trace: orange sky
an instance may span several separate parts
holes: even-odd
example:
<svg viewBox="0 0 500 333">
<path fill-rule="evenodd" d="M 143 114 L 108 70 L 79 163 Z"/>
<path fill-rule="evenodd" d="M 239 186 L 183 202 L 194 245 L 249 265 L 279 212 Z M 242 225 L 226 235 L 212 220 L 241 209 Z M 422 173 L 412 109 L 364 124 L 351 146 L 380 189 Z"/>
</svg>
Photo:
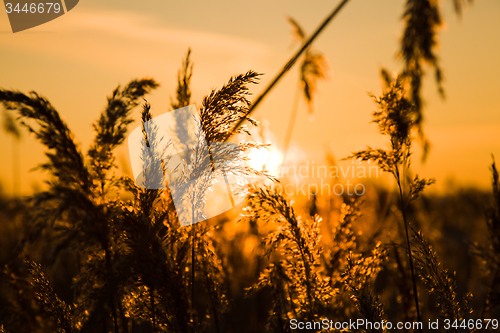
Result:
<svg viewBox="0 0 500 333">
<path fill-rule="evenodd" d="M 292 45 L 291 30 L 285 18 L 291 16 L 301 23 L 307 32 L 312 32 L 338 1 L 309 1 L 273 0 L 237 1 L 231 0 L 205 1 L 109 1 L 83 0 L 68 14 L 36 28 L 12 34 L 6 12 L 0 13 L 0 87 L 26 92 L 34 90 L 48 98 L 64 118 L 86 151 L 92 139 L 92 123 L 105 106 L 106 98 L 118 84 L 125 84 L 133 78 L 154 77 L 162 86 L 147 98 L 157 115 L 168 111 L 170 98 L 174 93 L 177 70 L 189 46 L 193 49 L 192 57 L 195 63 L 192 89 L 196 103 L 213 88 L 221 86 L 229 77 L 251 69 L 267 74 L 261 78 L 262 84 L 253 88 L 254 95 L 261 91 L 293 53 L 298 45 Z M 456 18 L 450 0 L 443 2 L 443 18 L 446 24 L 440 33 L 439 55 L 445 76 L 446 100 L 440 99 L 431 76 L 424 81 L 425 128 L 433 147 L 427 163 L 423 166 L 416 163 L 416 170 L 425 177 L 435 177 L 442 188 L 448 178 L 462 184 L 484 187 L 490 184 L 491 152 L 500 160 L 500 101 L 498 97 L 500 72 L 500 3 L 496 0 L 478 0 L 465 12 L 461 21 Z M 380 92 L 379 68 L 383 66 L 397 72 L 402 66 L 394 58 L 403 26 L 400 20 L 403 2 L 396 0 L 373 1 L 351 0 L 313 46 L 325 54 L 331 66 L 331 80 L 321 83 L 314 122 L 308 121 L 304 102 L 299 111 L 292 144 L 303 152 L 306 159 L 320 163 L 324 155 L 324 145 L 329 144 L 338 159 L 369 144 L 373 147 L 383 146 L 386 142 L 378 133 L 376 125 L 370 123 L 375 105 L 367 95 L 366 91 Z M 273 91 L 255 113 L 255 118 L 268 120 L 278 147 L 282 146 L 298 78 L 298 68 L 294 68 Z M 28 171 L 44 160 L 44 148 L 25 132 L 20 146 L 23 193 L 29 193 L 34 184 L 41 184 L 46 174 Z M 12 193 L 11 139 L 3 130 L 0 134 L 1 146 L 0 180 L 5 192 Z M 117 155 L 124 165 L 129 165 L 125 144 Z"/>
</svg>

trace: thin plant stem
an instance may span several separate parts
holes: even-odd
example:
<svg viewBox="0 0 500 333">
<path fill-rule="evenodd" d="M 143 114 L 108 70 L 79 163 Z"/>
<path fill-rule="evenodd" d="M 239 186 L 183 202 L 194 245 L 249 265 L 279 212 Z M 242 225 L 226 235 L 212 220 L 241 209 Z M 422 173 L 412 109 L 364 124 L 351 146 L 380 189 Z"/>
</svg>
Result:
<svg viewBox="0 0 500 333">
<path fill-rule="evenodd" d="M 195 257 L 196 235 L 196 228 L 194 222 L 194 210 L 193 208 L 193 213 L 192 236 L 191 257 L 192 266 L 191 275 L 191 296 L 192 318 L 192 332 L 195 333 L 195 314 L 194 316 L 195 310 L 195 269 L 196 261 Z"/>
<path fill-rule="evenodd" d="M 300 92 L 301 86 L 299 81 L 295 95 L 294 101 L 292 106 L 292 110 L 289 121 L 285 138 L 283 150 L 284 151 L 283 166 L 286 164 L 289 147 L 293 131 L 296 120 L 296 118 L 298 111 L 300 99 Z"/>
<path fill-rule="evenodd" d="M 272 89 L 283 76 L 290 70 L 301 55 L 312 43 L 316 38 L 331 21 L 338 13 L 342 8 L 349 0 L 343 0 L 322 23 L 316 30 L 307 40 L 303 45 L 301 49 L 288 61 L 283 68 L 277 75 L 274 79 L 266 88 L 256 99 L 249 108 L 248 112 L 246 116 L 249 116 L 256 108 L 264 98 Z M 233 129 L 231 133 L 226 139 L 225 141 L 230 140 L 229 139 L 235 131 L 237 129 L 242 125 L 246 118 L 241 118 Z"/>
<path fill-rule="evenodd" d="M 417 315 L 417 321 L 421 322 L 420 310 L 419 307 L 418 294 L 417 290 L 416 279 L 414 271 L 413 259 L 410 240 L 409 237 L 408 222 L 406 216 L 406 204 L 403 192 L 401 181 L 401 176 L 397 167 L 395 174 L 398 185 L 400 197 L 401 205 L 401 210 L 403 218 L 405 229 L 406 239 L 408 250 L 408 255 L 411 275 L 413 288 L 414 297 Z M 420 328 L 418 332 L 422 333 L 422 328 Z"/>
</svg>

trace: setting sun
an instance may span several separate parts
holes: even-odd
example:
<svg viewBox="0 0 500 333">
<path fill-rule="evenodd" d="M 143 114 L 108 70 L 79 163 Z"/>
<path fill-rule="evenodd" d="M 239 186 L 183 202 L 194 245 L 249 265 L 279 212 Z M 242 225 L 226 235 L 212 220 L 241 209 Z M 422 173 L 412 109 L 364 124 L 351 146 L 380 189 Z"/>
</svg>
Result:
<svg viewBox="0 0 500 333">
<path fill-rule="evenodd" d="M 253 168 L 257 170 L 262 170 L 267 171 L 276 176 L 283 160 L 283 155 L 280 150 L 275 147 L 271 146 L 266 148 L 256 149 L 252 149 L 248 155 L 249 159 L 249 165 Z"/>
</svg>

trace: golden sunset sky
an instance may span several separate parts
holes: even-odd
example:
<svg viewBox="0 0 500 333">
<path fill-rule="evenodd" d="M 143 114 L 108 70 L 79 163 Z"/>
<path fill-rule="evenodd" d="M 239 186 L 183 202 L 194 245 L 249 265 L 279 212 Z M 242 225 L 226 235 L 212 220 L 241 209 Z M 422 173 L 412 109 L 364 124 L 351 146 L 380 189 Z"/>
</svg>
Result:
<svg viewBox="0 0 500 333">
<path fill-rule="evenodd" d="M 33 90 L 48 98 L 65 120 L 86 152 L 93 138 L 92 124 L 106 105 L 106 98 L 118 84 L 125 85 L 133 78 L 154 77 L 162 86 L 146 98 L 152 105 L 154 115 L 170 111 L 170 97 L 175 94 L 176 75 L 187 50 L 191 46 L 194 71 L 192 86 L 194 101 L 199 106 L 203 96 L 226 82 L 230 77 L 251 69 L 265 74 L 252 91 L 256 96 L 277 73 L 299 46 L 293 42 L 287 16 L 295 18 L 310 34 L 336 5 L 339 1 L 254 0 L 174 1 L 82 0 L 73 10 L 55 20 L 29 30 L 13 34 L 5 11 L 0 12 L 0 87 L 28 92 Z M 439 34 L 440 46 L 438 52 L 445 77 L 446 100 L 440 99 L 430 67 L 424 85 L 423 95 L 425 102 L 425 129 L 433 147 L 426 164 L 421 166 L 418 149 L 414 156 L 415 170 L 424 177 L 435 177 L 440 189 L 452 179 L 458 184 L 485 187 L 490 183 L 489 167 L 492 153 L 500 160 L 500 2 L 496 0 L 477 0 L 464 11 L 460 20 L 454 12 L 452 0 L 445 0 L 441 2 L 444 24 Z M 331 67 L 330 80 L 320 83 L 314 121 L 308 121 L 306 103 L 301 104 L 291 144 L 309 159 L 321 164 L 328 144 L 338 159 L 367 146 L 382 147 L 387 143 L 371 120 L 375 106 L 366 91 L 381 92 L 380 67 L 399 72 L 403 65 L 395 58 L 403 28 L 402 16 L 404 0 L 351 0 L 314 43 L 313 48 L 324 53 Z M 259 107 L 253 117 L 268 121 L 278 148 L 282 147 L 296 89 L 299 68 L 295 66 Z M 44 161 L 44 148 L 24 130 L 19 149 L 21 158 L 22 194 L 28 194 L 48 176 L 38 171 L 28 171 Z M 1 146 L 0 182 L 5 192 L 12 193 L 12 136 L 0 131 Z M 118 165 L 129 168 L 126 142 L 118 152 Z"/>
</svg>

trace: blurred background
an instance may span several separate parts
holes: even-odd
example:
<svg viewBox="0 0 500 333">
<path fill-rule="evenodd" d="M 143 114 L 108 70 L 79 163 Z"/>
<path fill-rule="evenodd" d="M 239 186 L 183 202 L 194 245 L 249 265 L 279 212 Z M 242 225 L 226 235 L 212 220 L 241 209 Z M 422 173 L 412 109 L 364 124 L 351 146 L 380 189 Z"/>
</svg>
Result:
<svg viewBox="0 0 500 333">
<path fill-rule="evenodd" d="M 260 93 L 300 45 L 292 37 L 293 27 L 286 21 L 289 16 L 299 22 L 306 34 L 311 34 L 336 4 L 330 1 L 315 1 L 311 4 L 300 1 L 179 1 L 101 1 L 86 0 L 79 3 L 75 10 L 55 20 L 29 30 L 12 34 L 6 12 L 0 13 L 0 87 L 25 92 L 33 90 L 47 97 L 66 121 L 85 151 L 92 139 L 92 124 L 105 105 L 105 99 L 118 84 L 125 85 L 131 78 L 152 77 L 162 85 L 146 98 L 152 105 L 153 114 L 158 115 L 170 110 L 170 99 L 175 91 L 177 69 L 190 46 L 194 63 L 194 75 L 192 81 L 193 100 L 197 103 L 213 88 L 221 86 L 229 77 L 252 69 L 263 74 L 259 85 L 251 87 L 253 95 Z M 439 179 L 433 191 L 453 183 L 484 188 L 489 184 L 487 169 L 491 153 L 500 156 L 500 100 L 496 97 L 500 67 L 497 57 L 500 50 L 499 3 L 494 0 L 481 0 L 465 8 L 461 18 L 455 14 L 452 0 L 442 3 L 443 26 L 439 33 L 439 57 L 444 74 L 445 99 L 440 98 L 430 67 L 423 83 L 425 129 L 433 148 L 426 164 L 420 164 L 420 153 L 416 154 L 413 167 L 420 175 Z M 395 57 L 403 29 L 402 15 L 404 3 L 396 0 L 381 1 L 350 1 L 316 40 L 313 47 L 325 56 L 330 68 L 329 79 L 319 82 L 314 117 L 308 116 L 306 103 L 301 98 L 291 141 L 291 160 L 295 152 L 298 159 L 325 165 L 325 145 L 340 159 L 367 145 L 381 146 L 386 143 L 370 120 L 375 106 L 366 92 L 381 92 L 380 68 L 385 67 L 391 72 L 398 72 L 403 64 Z M 13 194 L 13 167 L 21 176 L 20 193 L 27 194 L 42 186 L 46 175 L 30 170 L 43 161 L 45 152 L 23 129 L 19 144 L 4 131 L 0 131 L 0 154 L 5 157 L 0 165 L 1 183 L 4 193 Z M 300 71 L 296 65 L 266 98 L 253 116 L 259 120 L 267 120 L 275 148 L 282 152 Z M 121 166 L 128 173 L 128 153 L 124 144 L 119 153 Z M 19 164 L 9 161 L 18 150 Z"/>
</svg>

